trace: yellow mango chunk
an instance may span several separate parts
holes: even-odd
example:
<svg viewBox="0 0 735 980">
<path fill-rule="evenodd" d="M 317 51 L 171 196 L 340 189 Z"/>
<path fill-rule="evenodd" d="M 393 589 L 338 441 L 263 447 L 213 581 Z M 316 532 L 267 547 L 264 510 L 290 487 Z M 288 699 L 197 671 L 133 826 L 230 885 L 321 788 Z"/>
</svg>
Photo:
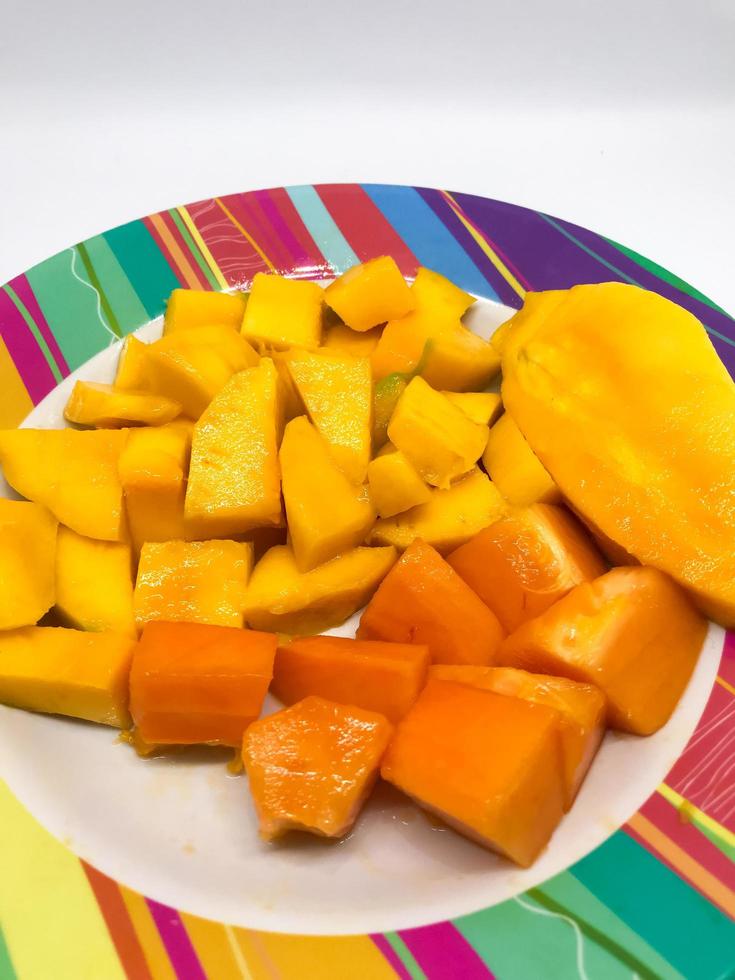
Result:
<svg viewBox="0 0 735 980">
<path fill-rule="evenodd" d="M 427 485 L 405 455 L 388 444 L 385 448 L 389 448 L 394 451 L 382 452 L 368 465 L 368 480 L 371 498 L 380 518 L 389 518 L 430 500 L 431 492 Z"/>
<path fill-rule="evenodd" d="M 99 541 L 81 536 L 62 525 L 58 531 L 56 555 L 56 608 L 64 621 L 74 628 L 96 632 L 109 631 L 136 636 L 133 611 L 132 553 L 129 545 L 119 542 Z"/>
<path fill-rule="evenodd" d="M 182 404 L 165 396 L 142 391 L 121 391 L 111 385 L 77 381 L 64 410 L 64 417 L 72 423 L 100 428 L 116 428 L 131 425 L 160 425 L 171 421 L 181 413 Z"/>
<path fill-rule="evenodd" d="M 414 308 L 415 300 L 394 259 L 389 256 L 382 256 L 352 267 L 325 289 L 325 301 L 353 331 L 366 331 L 389 320 L 397 319 L 407 314 Z"/>
<path fill-rule="evenodd" d="M 32 626 L 0 634 L 0 702 L 23 709 L 47 713 L 66 715 L 120 728 L 127 728 L 132 724 L 128 711 L 128 678 L 135 642 L 131 637 L 112 633 L 87 633 L 71 629 Z"/>
<path fill-rule="evenodd" d="M 489 426 L 495 423 L 502 411 L 502 403 L 500 394 L 493 392 L 461 392 L 443 391 L 442 393 L 476 423 Z"/>
<path fill-rule="evenodd" d="M 150 389 L 150 383 L 148 369 L 148 345 L 139 340 L 133 335 L 129 335 L 124 340 L 119 357 L 117 371 L 114 384 L 115 389 L 126 391 L 146 391 Z"/>
<path fill-rule="evenodd" d="M 355 548 L 308 572 L 299 572 L 293 552 L 288 546 L 277 546 L 270 549 L 257 564 L 251 577 L 245 600 L 245 621 L 251 628 L 294 634 L 318 633 L 340 624 L 367 602 L 396 560 L 397 554 L 395 548 Z"/>
<path fill-rule="evenodd" d="M 394 517 L 377 521 L 368 539 L 370 544 L 393 545 L 403 551 L 415 538 L 420 538 L 443 554 L 447 554 L 502 516 L 507 506 L 501 495 L 485 474 L 477 469 L 447 489 L 432 489 L 428 501 Z"/>
<path fill-rule="evenodd" d="M 47 508 L 35 503 L 0 498 L 0 630 L 7 630 L 36 623 L 53 606 L 55 599 L 55 573 L 54 568 L 57 532 L 57 521 Z"/>
<path fill-rule="evenodd" d="M 283 493 L 292 548 L 299 571 L 307 571 L 362 543 L 375 520 L 375 512 L 365 487 L 354 485 L 334 462 L 324 441 L 312 423 L 303 416 L 291 421 L 286 427 L 280 451 Z"/>
<path fill-rule="evenodd" d="M 449 487 L 450 482 L 471 470 L 484 450 L 488 434 L 487 427 L 474 422 L 460 409 L 439 392 L 430 387 L 420 376 L 410 382 L 398 401 L 388 427 L 388 435 L 391 441 L 407 458 L 427 483 L 443 488 Z"/>
<path fill-rule="evenodd" d="M 291 279 L 273 274 L 257 273 L 254 278 L 242 325 L 242 335 L 258 347 L 283 350 L 293 347 L 313 349 L 319 346 L 321 338 L 324 292 L 316 283 Z"/>
<path fill-rule="evenodd" d="M 471 305 L 476 302 L 475 297 L 463 290 L 444 276 L 425 267 L 420 267 L 411 288 L 412 294 L 416 308 L 442 310 L 449 316 L 455 318 L 461 317 Z"/>
<path fill-rule="evenodd" d="M 498 373 L 500 366 L 500 357 L 490 343 L 477 336 L 458 323 L 452 331 L 444 332 L 434 337 L 427 346 L 424 360 L 419 372 L 429 384 L 438 389 L 444 389 L 458 392 L 479 391 L 486 387 Z"/>
<path fill-rule="evenodd" d="M 219 541 L 204 541 L 198 542 L 171 541 L 159 543 L 147 543 L 142 547 L 134 596 L 134 613 L 138 629 L 151 620 L 174 622 L 193 622 L 242 628 L 244 599 L 252 566 L 253 546 L 251 542 Z"/>
<path fill-rule="evenodd" d="M 185 503 L 185 516 L 188 537 L 222 537 L 243 532 L 259 526 L 278 526 L 282 519 L 278 446 L 282 429 L 282 402 L 276 369 L 271 359 L 264 358 L 257 367 L 242 372 L 232 378 L 203 414 L 194 430 L 189 477 Z"/>
<path fill-rule="evenodd" d="M 338 322 L 329 327 L 325 332 L 323 340 L 323 348 L 335 354 L 343 354 L 354 357 L 371 357 L 379 341 L 383 329 L 378 327 L 362 332 L 358 332 L 352 329 L 344 323 Z"/>
<path fill-rule="evenodd" d="M 177 331 L 213 325 L 226 326 L 240 330 L 247 302 L 247 294 L 239 292 L 231 294 L 227 293 L 188 289 L 174 289 L 170 295 L 165 312 L 163 331 L 164 335 Z"/>
<path fill-rule="evenodd" d="M 510 415 L 506 413 L 491 427 L 483 458 L 483 465 L 500 492 L 511 505 L 526 506 L 539 502 L 546 503 L 559 503 L 562 499 L 558 488 L 530 447 Z"/>
<path fill-rule="evenodd" d="M 118 458 L 128 438 L 128 430 L 83 431 L 70 429 L 16 429 L 0 431 L 0 461 L 9 484 L 21 495 L 48 508 L 61 523 L 86 536 L 111 541 L 123 540 L 125 530 L 122 491 L 117 472 Z"/>
<path fill-rule="evenodd" d="M 288 368 L 288 361 L 291 355 L 291 351 L 271 351 L 269 354 L 276 368 L 280 385 L 283 408 L 283 415 L 284 423 L 305 413 L 306 409 L 298 389 Z"/>
<path fill-rule="evenodd" d="M 225 326 L 204 326 L 192 329 L 176 331 L 148 346 L 151 383 L 153 390 L 181 403 L 184 414 L 196 420 L 214 397 L 235 373 L 257 365 L 260 356 L 240 334 Z"/>
<path fill-rule="evenodd" d="M 309 415 L 316 428 L 325 440 L 336 463 L 355 484 L 364 482 L 371 453 L 372 433 L 373 389 L 370 362 L 365 358 L 353 358 L 321 352 L 294 351 L 287 360 L 288 369 Z"/>
</svg>

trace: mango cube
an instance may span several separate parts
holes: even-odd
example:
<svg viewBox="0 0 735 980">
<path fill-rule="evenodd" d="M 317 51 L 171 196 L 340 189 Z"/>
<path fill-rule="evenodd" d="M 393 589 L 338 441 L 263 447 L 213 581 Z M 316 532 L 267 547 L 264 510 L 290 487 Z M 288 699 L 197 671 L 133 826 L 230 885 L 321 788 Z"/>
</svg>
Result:
<svg viewBox="0 0 735 980">
<path fill-rule="evenodd" d="M 230 293 L 189 289 L 174 289 L 168 300 L 164 317 L 163 334 L 168 334 L 173 332 L 206 326 L 227 326 L 239 331 L 241 327 L 247 301 L 247 295 L 241 292 Z"/>
<path fill-rule="evenodd" d="M 83 431 L 68 429 L 15 429 L 0 431 L 0 461 L 9 484 L 21 495 L 48 508 L 60 522 L 85 536 L 112 541 L 123 540 L 125 531 L 122 491 L 117 471 L 118 459 L 128 439 L 128 430 Z"/>
<path fill-rule="evenodd" d="M 114 386 L 81 381 L 77 381 L 64 410 L 66 420 L 76 424 L 101 428 L 115 428 L 130 425 L 160 425 L 171 421 L 181 413 L 181 404 L 165 396 L 142 391 L 121 391 Z"/>
<path fill-rule="evenodd" d="M 325 289 L 325 301 L 353 331 L 364 331 L 390 320 L 402 317 L 414 309 L 414 297 L 393 258 L 389 256 L 382 256 L 352 267 Z"/>
<path fill-rule="evenodd" d="M 475 297 L 463 290 L 447 278 L 436 272 L 425 267 L 420 267 L 412 284 L 411 291 L 416 309 L 430 309 L 441 310 L 451 317 L 456 319 L 461 317 L 476 301 Z"/>
<path fill-rule="evenodd" d="M 430 500 L 431 491 L 404 453 L 394 450 L 377 456 L 369 465 L 367 473 L 371 499 L 380 517 L 389 518 Z"/>
<path fill-rule="evenodd" d="M 81 536 L 68 528 L 61 526 L 58 532 L 56 555 L 56 608 L 64 621 L 74 628 L 96 632 L 110 631 L 133 636 L 137 635 L 133 615 L 133 575 L 131 547 L 123 542 L 99 541 Z"/>
<path fill-rule="evenodd" d="M 315 282 L 294 280 L 273 274 L 257 273 L 254 278 L 242 325 L 242 335 L 257 347 L 281 350 L 297 347 L 313 350 L 319 346 L 321 338 L 324 292 Z"/>
<path fill-rule="evenodd" d="M 419 373 L 433 388 L 458 392 L 480 391 L 489 385 L 500 369 L 500 358 L 490 343 L 477 336 L 460 324 L 456 324 L 452 331 L 443 332 L 428 343 Z"/>
<path fill-rule="evenodd" d="M 367 602 L 396 559 L 396 550 L 391 547 L 377 548 L 357 547 L 308 572 L 300 573 L 291 547 L 277 546 L 270 549 L 256 565 L 250 580 L 245 600 L 245 622 L 252 628 L 292 634 L 318 633 L 340 624 Z"/>
<path fill-rule="evenodd" d="M 493 392 L 480 392 L 470 391 L 466 392 L 442 391 L 446 397 L 476 423 L 489 426 L 495 423 L 502 411 L 502 403 L 500 394 Z"/>
<path fill-rule="evenodd" d="M 490 477 L 510 504 L 520 506 L 527 506 L 534 503 L 560 503 L 562 498 L 558 488 L 530 447 L 513 419 L 506 413 L 491 427 L 483 457 L 483 464 Z"/>
<path fill-rule="evenodd" d="M 35 503 L 0 498 L 0 630 L 8 630 L 35 624 L 53 606 L 55 599 L 55 558 L 58 522 L 47 508 Z"/>
<path fill-rule="evenodd" d="M 252 565 L 253 545 L 249 542 L 219 541 L 185 542 L 171 541 L 159 543 L 147 543 L 142 547 L 134 596 L 134 612 L 138 628 L 153 620 L 172 622 L 193 622 L 242 628 L 246 588 Z"/>
<path fill-rule="evenodd" d="M 416 703 L 398 726 L 381 765 L 381 776 L 468 838 L 507 857 L 523 867 L 528 867 L 545 847 L 563 814 L 564 790 L 558 712 L 543 705 L 447 681 L 430 679 Z"/>
<path fill-rule="evenodd" d="M 128 677 L 135 641 L 129 637 L 113 633 L 86 633 L 67 628 L 28 627 L 0 634 L 0 702 L 28 710 L 70 716 L 125 729 L 131 724 L 128 709 Z"/>
<path fill-rule="evenodd" d="M 357 707 L 342 705 L 316 697 L 309 697 L 295 705 L 253 723 L 245 733 L 242 755 L 250 790 L 259 819 L 261 836 L 266 840 L 273 840 L 292 830 L 301 830 L 328 837 L 341 837 L 351 828 L 377 777 L 381 758 L 391 736 L 392 726 L 383 716 Z"/>
<path fill-rule="evenodd" d="M 148 391 L 150 384 L 148 369 L 148 354 L 149 346 L 141 341 L 131 334 L 127 336 L 123 342 L 118 361 L 118 365 L 114 384 L 115 388 L 122 391 Z"/>
<path fill-rule="evenodd" d="M 356 357 L 365 357 L 370 358 L 378 343 L 383 329 L 378 327 L 362 332 L 358 332 L 352 329 L 344 323 L 338 322 L 329 327 L 325 332 L 323 339 L 323 349 L 332 353 Z"/>
<path fill-rule="evenodd" d="M 393 373 L 381 379 L 374 387 L 373 406 L 373 447 L 376 452 L 382 448 L 388 439 L 388 426 L 398 401 L 408 385 L 411 376 L 398 373 Z"/>
<path fill-rule="evenodd" d="M 288 368 L 288 361 L 291 355 L 292 351 L 270 351 L 269 355 L 275 366 L 278 376 L 283 406 L 284 423 L 296 417 L 305 414 L 306 410 L 300 393 Z"/>
<path fill-rule="evenodd" d="M 223 537 L 244 532 L 259 526 L 278 526 L 282 520 L 278 445 L 282 431 L 282 403 L 277 373 L 272 360 L 264 358 L 258 366 L 235 375 L 215 398 L 195 426 L 185 504 L 187 536 L 199 538 Z"/>
</svg>

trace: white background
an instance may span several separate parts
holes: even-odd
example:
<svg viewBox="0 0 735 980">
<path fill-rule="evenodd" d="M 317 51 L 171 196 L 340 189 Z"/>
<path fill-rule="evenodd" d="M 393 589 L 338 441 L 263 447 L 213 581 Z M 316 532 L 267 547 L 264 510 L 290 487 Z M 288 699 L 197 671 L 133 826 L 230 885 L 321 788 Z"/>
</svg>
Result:
<svg viewBox="0 0 735 980">
<path fill-rule="evenodd" d="M 126 220 L 202 197 L 285 183 L 345 180 L 415 183 L 483 194 L 542 209 L 607 234 L 667 266 L 735 313 L 735 0 L 423 0 L 376 0 L 351 4 L 345 0 L 118 0 L 0 0 L 0 185 L 2 189 L 0 282 L 59 249 Z"/>
</svg>

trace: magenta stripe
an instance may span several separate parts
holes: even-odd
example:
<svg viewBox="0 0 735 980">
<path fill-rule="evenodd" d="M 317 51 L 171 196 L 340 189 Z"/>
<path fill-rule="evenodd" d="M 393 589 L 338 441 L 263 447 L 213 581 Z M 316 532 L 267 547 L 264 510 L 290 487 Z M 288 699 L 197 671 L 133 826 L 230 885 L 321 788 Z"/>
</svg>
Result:
<svg viewBox="0 0 735 980">
<path fill-rule="evenodd" d="M 311 266 L 310 258 L 283 218 L 275 203 L 267 190 L 256 191 L 256 198 L 262 209 L 282 243 L 286 245 L 295 260 L 294 264 Z"/>
<path fill-rule="evenodd" d="M 406 969 L 387 938 L 381 934 L 371 934 L 370 937 L 397 975 L 402 980 L 411 980 L 411 975 Z"/>
<path fill-rule="evenodd" d="M 407 930 L 398 933 L 429 980 L 493 980 L 494 976 L 476 952 L 453 925 L 449 922 Z"/>
<path fill-rule="evenodd" d="M 33 292 L 27 277 L 23 274 L 10 281 L 11 286 L 22 301 L 46 342 L 54 360 L 61 373 L 65 376 L 70 373 L 69 367 L 52 331 L 49 326 Z"/>
<path fill-rule="evenodd" d="M 38 403 L 48 392 L 56 386 L 56 381 L 43 353 L 31 331 L 10 296 L 4 289 L 0 289 L 0 334 L 23 381 L 34 404 Z"/>
<path fill-rule="evenodd" d="M 146 902 L 150 910 L 174 970 L 180 980 L 207 980 L 206 973 L 203 969 L 178 912 L 171 908 L 146 897 Z"/>
</svg>

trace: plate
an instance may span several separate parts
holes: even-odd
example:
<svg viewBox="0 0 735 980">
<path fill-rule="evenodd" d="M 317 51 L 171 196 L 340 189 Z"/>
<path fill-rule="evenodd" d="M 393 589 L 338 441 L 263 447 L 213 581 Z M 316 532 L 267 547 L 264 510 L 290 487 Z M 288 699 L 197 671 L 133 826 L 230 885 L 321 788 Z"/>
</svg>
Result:
<svg viewBox="0 0 735 980">
<path fill-rule="evenodd" d="M 695 675 L 668 726 L 648 740 L 609 734 L 578 800 L 535 867 L 522 872 L 435 824 L 387 788 L 382 787 L 345 843 L 302 840 L 269 847 L 258 841 L 244 779 L 230 777 L 214 752 L 191 752 L 177 761 L 140 761 L 108 731 L 81 723 L 0 708 L 0 826 L 12 828 L 0 842 L 2 857 L 0 975 L 4 961 L 19 976 L 172 976 L 192 977 L 591 976 L 723 977 L 733 965 L 735 767 L 729 756 L 735 731 L 735 643 L 712 626 Z M 218 289 L 246 287 L 257 270 L 325 281 L 357 262 L 389 252 L 409 276 L 419 264 L 435 268 L 481 299 L 471 325 L 485 336 L 520 305 L 525 291 L 616 279 L 652 288 L 689 308 L 704 322 L 725 364 L 735 367 L 735 326 L 728 316 L 683 282 L 622 246 L 548 216 L 491 200 L 436 190 L 380 185 L 277 188 L 214 199 L 149 216 L 72 247 L 6 284 L 0 295 L 0 425 L 57 425 L 75 372 L 101 381 L 111 378 L 119 339 L 134 330 L 155 337 L 166 296 L 177 286 Z"/>
</svg>

